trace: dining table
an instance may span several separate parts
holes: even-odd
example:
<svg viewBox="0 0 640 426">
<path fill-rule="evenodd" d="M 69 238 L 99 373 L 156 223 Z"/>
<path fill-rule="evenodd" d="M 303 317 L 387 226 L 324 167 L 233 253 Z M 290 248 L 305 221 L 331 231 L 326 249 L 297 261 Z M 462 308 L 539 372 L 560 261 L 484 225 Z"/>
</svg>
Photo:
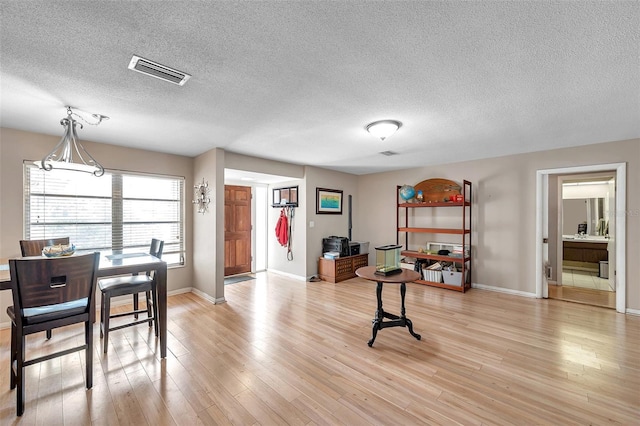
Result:
<svg viewBox="0 0 640 426">
<path fill-rule="evenodd" d="M 133 253 L 101 252 L 99 267 L 97 274 L 98 278 L 112 276 L 142 273 L 148 271 L 154 271 L 157 288 L 157 292 L 158 302 L 157 302 L 160 352 L 161 358 L 166 358 L 167 344 L 167 266 L 166 262 L 147 253 Z M 10 271 L 7 258 L 0 258 L 0 290 L 12 290 Z M 93 318 L 95 322 L 95 304 L 93 310 Z"/>
</svg>

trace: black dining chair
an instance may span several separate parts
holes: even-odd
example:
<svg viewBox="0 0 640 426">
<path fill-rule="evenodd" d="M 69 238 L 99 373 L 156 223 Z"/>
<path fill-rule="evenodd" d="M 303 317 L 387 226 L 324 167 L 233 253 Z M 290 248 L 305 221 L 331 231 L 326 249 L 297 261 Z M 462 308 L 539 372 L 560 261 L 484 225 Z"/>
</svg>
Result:
<svg viewBox="0 0 640 426">
<path fill-rule="evenodd" d="M 38 256 L 42 255 L 43 249 L 48 246 L 61 245 L 69 245 L 70 240 L 69 237 L 62 237 L 60 238 L 47 239 L 31 240 L 20 240 L 19 242 L 21 250 L 21 254 L 23 257 L 32 256 Z M 52 334 L 51 330 L 46 330 L 46 338 L 51 340 Z"/>
<path fill-rule="evenodd" d="M 100 316 L 100 337 L 103 338 L 103 351 L 107 354 L 108 346 L 108 332 L 148 322 L 149 326 L 154 326 L 155 335 L 158 336 L 156 279 L 149 270 L 143 275 L 132 275 L 120 277 L 102 279 L 97 282 L 102 296 Z M 111 298 L 124 295 L 133 295 L 133 310 L 125 312 L 110 314 Z M 148 253 L 158 258 L 162 257 L 164 241 L 156 239 L 152 239 Z M 134 321 L 129 322 L 116 326 L 110 326 L 111 319 L 117 318 L 126 316 L 134 316 Z M 142 291 L 146 294 L 146 305 L 145 309 L 139 309 L 138 296 Z M 138 321 L 138 315 L 142 313 L 147 313 L 147 317 Z"/>
<path fill-rule="evenodd" d="M 86 389 L 92 388 L 93 352 L 93 328 L 91 318 L 91 312 L 94 301 L 96 277 L 99 264 L 99 253 L 89 254 L 55 258 L 34 258 L 10 259 L 9 263 L 11 278 L 13 305 L 7 308 L 7 313 L 11 321 L 10 382 L 10 389 L 17 388 L 17 415 L 22 416 L 25 406 L 25 367 L 85 349 Z M 26 360 L 26 336 L 35 333 L 78 323 L 84 323 L 84 344 L 31 359 Z"/>
</svg>

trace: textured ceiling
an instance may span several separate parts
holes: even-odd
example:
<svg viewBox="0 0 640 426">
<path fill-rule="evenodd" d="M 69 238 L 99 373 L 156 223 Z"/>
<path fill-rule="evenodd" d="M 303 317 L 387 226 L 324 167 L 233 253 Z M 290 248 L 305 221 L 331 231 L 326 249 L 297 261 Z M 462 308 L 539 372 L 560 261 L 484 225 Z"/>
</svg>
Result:
<svg viewBox="0 0 640 426">
<path fill-rule="evenodd" d="M 89 118 L 92 112 L 112 117 L 100 126 L 84 126 L 81 139 L 196 157 L 217 146 L 238 153 L 361 174 L 380 171 L 640 137 L 640 5 L 639 1 L 485 2 L 442 1 L 402 2 L 338 1 L 292 2 L 118 1 L 0 1 L 1 126 L 61 136 L 65 105 L 72 105 Z M 182 88 L 126 69 L 133 54 L 174 67 L 193 76 Z M 380 119 L 402 120 L 403 128 L 383 142 L 365 132 L 365 124 Z M 381 156 L 381 151 L 396 151 L 398 156 Z"/>
</svg>

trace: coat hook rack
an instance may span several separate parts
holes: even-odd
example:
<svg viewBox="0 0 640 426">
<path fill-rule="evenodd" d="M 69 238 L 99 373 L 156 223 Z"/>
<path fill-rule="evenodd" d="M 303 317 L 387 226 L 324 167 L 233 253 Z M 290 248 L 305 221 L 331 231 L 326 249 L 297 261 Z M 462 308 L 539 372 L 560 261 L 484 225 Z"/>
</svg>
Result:
<svg viewBox="0 0 640 426">
<path fill-rule="evenodd" d="M 290 186 L 292 187 L 274 188 L 273 191 L 273 198 L 272 207 L 276 208 L 291 207 L 298 207 L 298 186 Z"/>
</svg>

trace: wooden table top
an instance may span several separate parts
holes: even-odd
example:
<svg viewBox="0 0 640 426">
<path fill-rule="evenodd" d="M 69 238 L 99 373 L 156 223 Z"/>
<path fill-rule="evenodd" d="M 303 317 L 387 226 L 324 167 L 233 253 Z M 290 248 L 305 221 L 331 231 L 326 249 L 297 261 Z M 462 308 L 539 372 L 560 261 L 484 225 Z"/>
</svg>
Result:
<svg viewBox="0 0 640 426">
<path fill-rule="evenodd" d="M 420 279 L 420 274 L 413 270 L 402 268 L 401 272 L 385 276 L 375 274 L 376 266 L 366 266 L 360 268 L 355 271 L 356 275 L 362 278 L 373 281 L 388 283 L 402 283 L 411 282 Z"/>
<path fill-rule="evenodd" d="M 139 272 L 143 272 L 147 270 L 157 270 L 157 268 L 163 268 L 166 272 L 166 263 L 162 260 L 145 253 L 113 254 L 106 252 L 100 258 L 100 262 L 97 277 L 102 277 Z M 11 290 L 10 274 L 8 262 L 8 258 L 0 258 L 0 290 Z"/>
</svg>

